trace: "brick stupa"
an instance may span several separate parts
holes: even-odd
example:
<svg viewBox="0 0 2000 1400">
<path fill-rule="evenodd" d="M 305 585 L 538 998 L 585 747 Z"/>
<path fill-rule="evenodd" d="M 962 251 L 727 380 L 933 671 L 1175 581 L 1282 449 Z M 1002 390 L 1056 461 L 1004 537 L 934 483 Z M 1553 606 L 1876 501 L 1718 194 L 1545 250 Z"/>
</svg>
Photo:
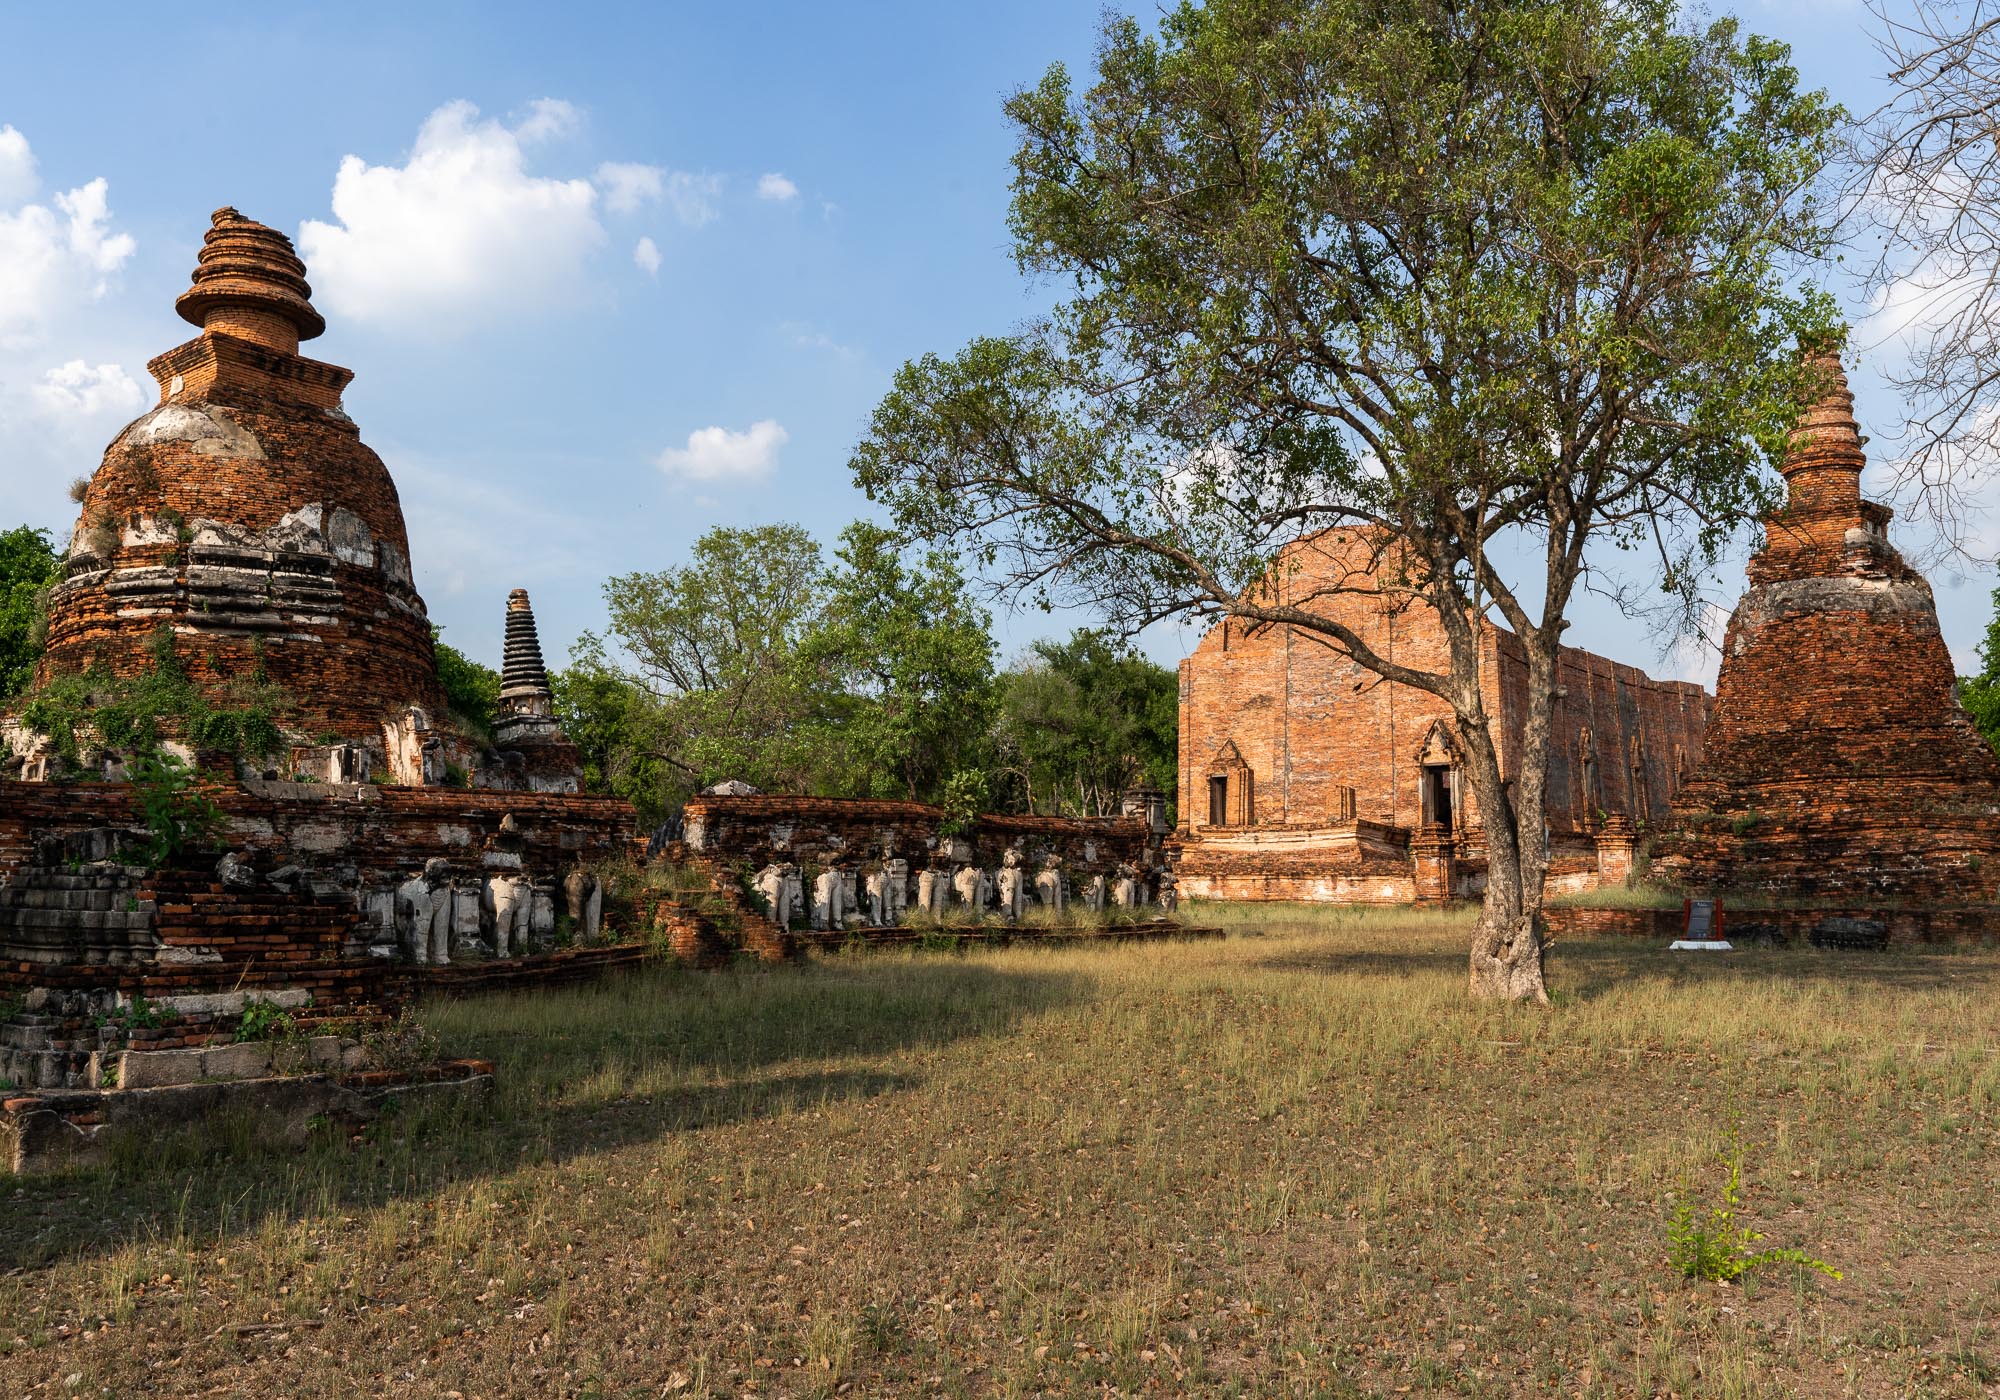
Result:
<svg viewBox="0 0 2000 1400">
<path fill-rule="evenodd" d="M 1677 797 L 1659 852 L 1660 873 L 1698 892 L 1751 892 L 1780 903 L 1811 904 L 1881 917 L 1901 937 L 1983 930 L 2000 876 L 2000 763 L 1955 698 L 1953 663 L 1941 635 L 1931 588 L 1888 542 L 1889 508 L 1859 493 L 1866 457 L 1849 389 L 1836 357 L 1818 360 L 1826 388 L 1796 430 L 1784 464 L 1789 502 L 1765 521 L 1765 543 L 1748 565 L 1749 586 L 1727 628 L 1713 709 L 1699 765 Z"/>
<path fill-rule="evenodd" d="M 426 606 L 413 586 L 404 518 L 391 476 L 341 406 L 351 371 L 300 355 L 300 343 L 325 331 L 299 259 L 285 236 L 226 207 L 213 214 L 190 288 L 175 306 L 202 334 L 149 362 L 161 401 L 114 440 L 84 493 L 65 576 L 50 598 L 48 637 L 37 682 L 99 666 L 128 675 L 149 663 L 149 642 L 163 625 L 171 628 L 182 663 L 198 683 L 219 682 L 257 667 L 296 698 L 298 710 L 287 719 L 305 734 L 381 746 L 383 722 L 413 704 L 435 714 L 443 709 Z"/>
</svg>

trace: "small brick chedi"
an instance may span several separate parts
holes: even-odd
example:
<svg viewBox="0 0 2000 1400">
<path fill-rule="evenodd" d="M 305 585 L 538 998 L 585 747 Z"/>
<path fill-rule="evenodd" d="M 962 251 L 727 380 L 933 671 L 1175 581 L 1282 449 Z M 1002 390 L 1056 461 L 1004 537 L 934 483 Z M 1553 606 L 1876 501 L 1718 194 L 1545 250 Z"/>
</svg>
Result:
<svg viewBox="0 0 2000 1400">
<path fill-rule="evenodd" d="M 1748 565 L 1749 586 L 1726 631 L 1713 713 L 1701 759 L 1673 803 L 1672 824 L 1658 842 L 1656 870 L 1696 891 L 1745 894 L 1877 920 L 1903 938 L 1989 932 L 2000 875 L 2000 763 L 1961 708 L 1929 585 L 1888 542 L 1889 508 L 1859 494 L 1866 457 L 1849 390 L 1836 358 L 1821 358 L 1827 389 L 1797 428 L 1784 464 L 1789 501 L 1764 522 L 1764 545 Z"/>
<path fill-rule="evenodd" d="M 1483 889 L 1485 858 L 1481 822 L 1448 706 L 1434 695 L 1383 680 L 1320 639 L 1292 627 L 1251 626 L 1233 618 L 1213 628 L 1180 667 L 1180 893 L 1209 898 L 1389 902 L 1471 896 Z M 1585 651 L 1564 649 L 1553 725 L 1549 801 L 1552 888 L 1577 888 L 1627 875 L 1637 836 L 1661 822 L 1683 777 L 1701 755 L 1708 698 L 1699 685 L 1662 681 Z M 1384 578 L 1365 532 L 1330 530 L 1290 546 L 1278 560 L 1267 586 L 1344 621 L 1390 660 L 1424 669 L 1446 668 L 1446 643 L 1437 613 Z M 1488 623 L 1480 640 L 1486 707 L 1498 724 L 1503 776 L 1515 770 L 1526 668 L 1512 633 Z"/>
</svg>

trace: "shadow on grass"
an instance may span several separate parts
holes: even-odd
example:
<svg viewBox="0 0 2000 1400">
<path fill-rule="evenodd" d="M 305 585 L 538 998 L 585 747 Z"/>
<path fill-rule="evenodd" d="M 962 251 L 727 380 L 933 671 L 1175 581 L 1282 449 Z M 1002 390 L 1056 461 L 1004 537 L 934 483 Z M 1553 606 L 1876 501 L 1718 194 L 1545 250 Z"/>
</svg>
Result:
<svg viewBox="0 0 2000 1400">
<path fill-rule="evenodd" d="M 125 1144 L 105 1169 L 16 1183 L 0 1218 L 0 1272 L 114 1250 L 133 1241 L 181 1238 L 206 1241 L 257 1229 L 266 1219 L 349 1213 L 401 1199 L 423 1199 L 465 1183 L 647 1142 L 917 1088 L 923 1079 L 899 1064 L 826 1064 L 898 1056 L 1005 1032 L 1024 1017 L 1072 1003 L 1091 991 L 1088 977 L 1001 968 L 950 958 L 875 957 L 789 969 L 701 973 L 656 968 L 591 986 L 435 1004 L 423 1011 L 450 1054 L 495 1060 L 499 1088 L 487 1103 L 436 1102 L 385 1115 L 353 1139 L 326 1124 L 303 1151 L 269 1142 L 251 1122 L 223 1119 L 153 1142 Z"/>
<path fill-rule="evenodd" d="M 1721 982 L 1766 979 L 1873 987 L 1913 992 L 2000 986 L 2000 973 L 1989 956 L 1974 959 L 1968 951 L 1944 947 L 1899 947 L 1879 952 L 1816 949 L 1809 946 L 1745 946 L 1728 953 L 1672 951 L 1664 944 L 1632 939 L 1564 939 L 1548 953 L 1548 980 L 1582 1002 L 1604 996 L 1638 975 L 1692 987 Z"/>
<path fill-rule="evenodd" d="M 1578 1002 L 1597 1000 L 1642 977 L 1693 988 L 1713 983 L 1767 978 L 1816 983 L 1880 987 L 1913 992 L 2000 986 L 2000 970 L 1989 957 L 1971 958 L 1966 951 L 1943 947 L 1901 947 L 1881 952 L 1750 946 L 1725 954 L 1674 952 L 1664 944 L 1624 938 L 1564 938 L 1548 950 L 1545 969 L 1550 991 Z M 1400 947 L 1303 949 L 1257 961 L 1255 968 L 1338 978 L 1357 977 L 1396 980 L 1443 977 L 1458 981 L 1467 976 L 1469 947 L 1446 944 L 1444 936 L 1428 931 Z"/>
</svg>

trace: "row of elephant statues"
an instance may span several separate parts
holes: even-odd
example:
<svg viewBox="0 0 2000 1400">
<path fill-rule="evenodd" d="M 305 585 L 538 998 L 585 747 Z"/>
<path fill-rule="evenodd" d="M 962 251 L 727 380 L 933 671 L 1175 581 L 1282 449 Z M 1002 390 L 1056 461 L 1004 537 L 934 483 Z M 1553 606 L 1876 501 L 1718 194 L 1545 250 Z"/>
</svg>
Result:
<svg viewBox="0 0 2000 1400">
<path fill-rule="evenodd" d="M 572 936 L 582 942 L 594 942 L 601 928 L 604 891 L 602 880 L 588 870 L 574 869 L 560 881 L 535 880 L 519 869 L 482 870 L 468 875 L 456 875 L 447 859 L 432 858 L 422 872 L 394 888 L 391 909 L 398 944 L 411 961 L 419 965 L 448 965 L 455 954 L 478 953 L 498 958 L 518 957 L 554 945 L 558 903 L 570 922 Z"/>
<path fill-rule="evenodd" d="M 934 864 L 912 874 L 910 862 L 891 853 L 865 871 L 826 866 L 812 881 L 809 895 L 800 865 L 773 861 L 750 879 L 772 923 L 783 930 L 808 917 L 814 930 L 831 931 L 854 925 L 886 927 L 902 924 L 913 910 L 936 919 L 957 908 L 981 916 L 996 912 L 1006 922 L 1018 922 L 1032 907 L 1062 913 L 1071 902 L 1071 879 L 1059 855 L 1050 854 L 1031 872 L 1020 849 L 1009 848 L 996 872 L 962 861 L 946 866 Z M 1110 907 L 1137 909 L 1156 903 L 1168 914 L 1177 909 L 1176 879 L 1170 871 L 1159 872 L 1151 887 L 1137 864 L 1119 863 L 1113 876 L 1093 872 L 1076 881 L 1075 901 L 1096 914 Z"/>
</svg>

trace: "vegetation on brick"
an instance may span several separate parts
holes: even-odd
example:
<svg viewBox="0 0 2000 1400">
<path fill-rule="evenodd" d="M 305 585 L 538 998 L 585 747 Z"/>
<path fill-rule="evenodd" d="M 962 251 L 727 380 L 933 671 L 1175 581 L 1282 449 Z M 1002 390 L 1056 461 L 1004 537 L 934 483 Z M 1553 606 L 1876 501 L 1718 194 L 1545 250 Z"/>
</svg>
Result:
<svg viewBox="0 0 2000 1400">
<path fill-rule="evenodd" d="M 79 674 L 58 675 L 30 693 L 21 711 L 26 726 L 50 738 L 63 762 L 74 769 L 87 742 L 125 753 L 154 752 L 168 739 L 179 740 L 195 750 L 220 752 L 239 758 L 264 758 L 276 753 L 283 741 L 283 722 L 296 706 L 290 692 L 270 681 L 259 664 L 246 674 L 199 685 L 189 676 L 169 627 L 156 629 L 146 646 L 147 667 L 121 675 L 99 664 Z"/>
</svg>

